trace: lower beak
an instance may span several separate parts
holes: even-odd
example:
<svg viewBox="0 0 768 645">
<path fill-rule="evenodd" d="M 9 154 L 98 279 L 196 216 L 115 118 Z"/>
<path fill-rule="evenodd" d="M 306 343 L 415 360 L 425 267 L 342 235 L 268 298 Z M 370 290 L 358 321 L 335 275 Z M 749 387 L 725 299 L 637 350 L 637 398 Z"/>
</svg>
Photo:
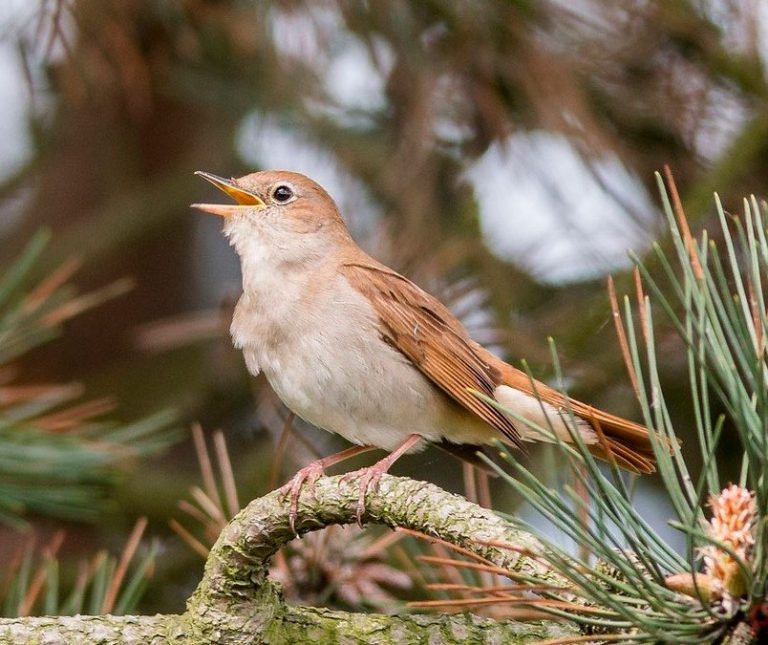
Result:
<svg viewBox="0 0 768 645">
<path fill-rule="evenodd" d="M 256 195 L 236 185 L 235 180 L 230 180 L 206 172 L 198 171 L 194 174 L 202 177 L 227 194 L 237 202 L 237 205 L 230 205 L 199 203 L 192 204 L 191 207 L 206 212 L 226 218 L 230 217 L 245 210 L 257 209 L 258 210 L 266 207 L 264 201 Z"/>
</svg>

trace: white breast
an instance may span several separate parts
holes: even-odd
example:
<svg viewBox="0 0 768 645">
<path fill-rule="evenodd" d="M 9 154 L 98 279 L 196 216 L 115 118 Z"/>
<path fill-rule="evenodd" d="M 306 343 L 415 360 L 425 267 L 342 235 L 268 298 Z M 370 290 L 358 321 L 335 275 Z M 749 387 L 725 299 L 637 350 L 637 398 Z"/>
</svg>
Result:
<svg viewBox="0 0 768 645">
<path fill-rule="evenodd" d="M 353 443 L 375 445 L 391 452 L 411 433 L 418 433 L 432 441 L 438 441 L 448 433 L 454 442 L 485 443 L 494 433 L 488 426 L 475 420 L 440 392 L 399 352 L 381 340 L 377 316 L 367 299 L 331 268 L 313 278 L 327 279 L 327 288 L 315 289 L 291 279 L 263 276 L 257 292 L 247 289 L 238 305 L 232 326 L 234 343 L 242 348 L 249 368 L 254 373 L 263 371 L 274 390 L 284 403 L 300 417 L 319 427 L 341 435 Z"/>
</svg>

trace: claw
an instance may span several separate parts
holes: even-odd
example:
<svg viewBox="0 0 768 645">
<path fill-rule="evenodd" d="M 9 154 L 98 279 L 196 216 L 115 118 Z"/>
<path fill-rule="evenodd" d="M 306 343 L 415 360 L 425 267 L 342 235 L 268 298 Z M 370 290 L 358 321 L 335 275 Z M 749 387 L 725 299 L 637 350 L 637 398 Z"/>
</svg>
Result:
<svg viewBox="0 0 768 645">
<path fill-rule="evenodd" d="M 293 478 L 280 489 L 284 493 L 289 495 L 290 502 L 289 513 L 289 525 L 292 532 L 298 536 L 295 526 L 298 515 L 298 505 L 301 492 L 305 485 L 311 488 L 315 483 L 324 473 L 324 465 L 320 462 L 314 462 L 299 470 Z"/>
<path fill-rule="evenodd" d="M 316 461 L 299 470 L 293 478 L 279 490 L 285 494 L 289 495 L 290 504 L 289 509 L 289 525 L 293 533 L 298 537 L 295 526 L 298 515 L 298 506 L 300 494 L 305 485 L 312 487 L 320 476 L 324 475 L 325 468 L 341 462 L 351 457 L 372 449 L 372 446 L 355 446 Z"/>
<path fill-rule="evenodd" d="M 378 487 L 382 475 L 387 472 L 390 464 L 383 460 L 372 466 L 348 473 L 342 476 L 342 481 L 359 480 L 359 491 L 358 500 L 356 506 L 356 518 L 358 526 L 362 528 L 363 524 L 362 520 L 365 513 L 365 496 L 370 492 L 374 492 Z"/>
<path fill-rule="evenodd" d="M 381 478 L 383 474 L 387 473 L 389 469 L 396 460 L 418 443 L 421 439 L 420 435 L 415 434 L 411 434 L 397 449 L 373 465 L 369 467 L 348 473 L 342 476 L 342 481 L 348 481 L 352 479 L 359 479 L 359 494 L 356 509 L 356 517 L 358 526 L 362 528 L 362 519 L 365 512 L 365 497 L 367 493 L 375 491 L 378 487 Z"/>
<path fill-rule="evenodd" d="M 365 445 L 353 447 L 314 462 L 298 471 L 294 477 L 279 490 L 285 494 L 289 495 L 290 504 L 289 509 L 289 525 L 293 533 L 298 536 L 295 526 L 298 515 L 298 504 L 300 495 L 305 485 L 312 487 L 319 477 L 324 474 L 324 469 L 353 456 L 372 449 L 372 446 Z M 362 528 L 362 519 L 365 512 L 365 497 L 368 492 L 376 490 L 382 475 L 387 472 L 393 463 L 402 455 L 418 443 L 421 439 L 420 435 L 411 434 L 398 448 L 389 455 L 372 466 L 348 473 L 342 476 L 341 480 L 360 479 L 360 485 L 358 501 L 356 507 L 356 516 L 358 525 Z"/>
<path fill-rule="evenodd" d="M 365 511 L 365 497 L 368 492 L 376 492 L 382 475 L 387 470 L 378 468 L 374 465 L 368 469 L 361 479 L 360 484 L 359 496 L 356 508 L 356 517 L 358 526 L 362 529 L 362 518 Z"/>
</svg>

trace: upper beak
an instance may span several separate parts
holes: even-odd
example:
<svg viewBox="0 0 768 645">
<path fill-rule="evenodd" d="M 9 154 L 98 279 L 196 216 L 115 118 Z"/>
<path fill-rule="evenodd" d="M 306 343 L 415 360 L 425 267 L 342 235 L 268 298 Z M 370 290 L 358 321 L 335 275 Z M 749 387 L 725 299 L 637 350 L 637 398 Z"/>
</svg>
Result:
<svg viewBox="0 0 768 645">
<path fill-rule="evenodd" d="M 202 171 L 197 171 L 194 174 L 202 177 L 227 194 L 237 202 L 237 205 L 229 205 L 198 203 L 192 204 L 191 207 L 216 215 L 227 218 L 245 209 L 259 209 L 267 207 L 263 200 L 255 194 L 237 186 L 234 179 L 227 179 Z"/>
</svg>

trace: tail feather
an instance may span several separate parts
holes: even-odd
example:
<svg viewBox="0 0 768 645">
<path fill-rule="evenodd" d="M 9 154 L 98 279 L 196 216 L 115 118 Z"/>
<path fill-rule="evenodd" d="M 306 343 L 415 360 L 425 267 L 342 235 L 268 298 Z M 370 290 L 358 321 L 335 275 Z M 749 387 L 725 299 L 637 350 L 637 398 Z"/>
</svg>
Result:
<svg viewBox="0 0 768 645">
<path fill-rule="evenodd" d="M 528 375 L 502 361 L 477 344 L 476 349 L 498 377 L 498 382 L 536 397 L 560 410 L 571 410 L 573 414 L 587 422 L 595 431 L 597 438 L 596 442 L 588 446 L 591 453 L 598 458 L 614 462 L 622 467 L 635 472 L 644 473 L 655 473 L 655 458 L 648 429 L 639 424 L 606 412 L 565 396 L 557 390 L 537 381 L 532 382 Z"/>
<path fill-rule="evenodd" d="M 589 446 L 590 453 L 596 457 L 609 462 L 614 462 L 618 465 L 630 471 L 642 474 L 649 474 L 655 472 L 655 460 L 653 455 L 647 455 L 624 445 L 614 438 L 604 437 L 598 443 Z"/>
</svg>

